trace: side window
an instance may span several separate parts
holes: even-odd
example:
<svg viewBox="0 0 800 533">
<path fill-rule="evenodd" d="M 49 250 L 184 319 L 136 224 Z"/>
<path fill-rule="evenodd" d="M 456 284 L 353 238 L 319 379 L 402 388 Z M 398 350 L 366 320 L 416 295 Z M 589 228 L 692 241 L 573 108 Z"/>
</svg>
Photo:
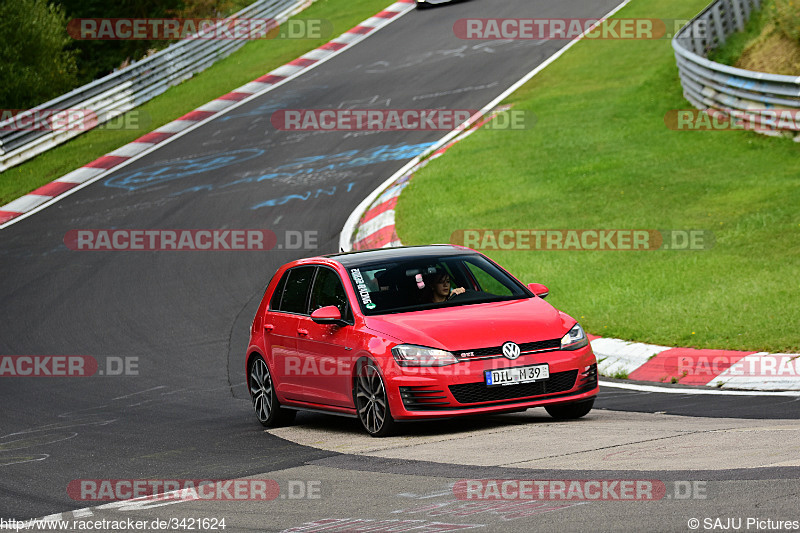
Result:
<svg viewBox="0 0 800 533">
<path fill-rule="evenodd" d="M 284 285 L 279 310 L 284 312 L 306 314 L 307 308 L 308 293 L 316 266 L 303 266 L 292 269 L 287 273 L 288 277 Z"/>
<path fill-rule="evenodd" d="M 332 305 L 336 306 L 339 310 L 343 319 L 348 321 L 351 320 L 351 316 L 347 298 L 344 288 L 337 273 L 329 268 L 320 267 L 317 273 L 311 292 L 311 301 L 310 310 L 313 311 L 322 307 Z"/>
</svg>

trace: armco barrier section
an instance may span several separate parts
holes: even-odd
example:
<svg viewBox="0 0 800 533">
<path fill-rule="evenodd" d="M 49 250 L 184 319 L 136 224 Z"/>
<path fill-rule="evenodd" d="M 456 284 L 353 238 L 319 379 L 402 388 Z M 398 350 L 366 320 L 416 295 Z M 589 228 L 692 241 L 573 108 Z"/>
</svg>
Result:
<svg viewBox="0 0 800 533">
<path fill-rule="evenodd" d="M 707 59 L 708 52 L 722 45 L 730 34 L 743 30 L 753 11 L 760 8 L 761 0 L 717 0 L 696 16 L 675 35 L 672 41 L 685 98 L 698 109 L 716 110 L 730 116 L 731 110 L 740 111 L 744 126 L 766 134 L 792 136 L 796 142 L 800 142 L 800 126 L 797 119 L 800 108 L 800 76 L 781 75 L 749 71 L 720 64 Z M 775 110 L 789 110 L 795 120 L 779 120 L 782 115 Z M 770 123 L 776 123 L 777 129 L 768 128 Z"/>
<path fill-rule="evenodd" d="M 45 103 L 22 113 L 34 116 L 36 110 L 85 110 L 93 113 L 92 122 L 98 125 L 113 119 L 164 92 L 171 86 L 177 85 L 243 46 L 248 41 L 241 39 L 218 39 L 199 38 L 182 40 L 148 57 Z M 8 125 L 21 122 L 20 116 L 0 122 L 0 173 L 84 132 L 84 129 L 13 129 Z M 225 20 L 245 18 L 271 19 L 280 24 L 313 2 L 313 0 L 258 0 Z"/>
</svg>

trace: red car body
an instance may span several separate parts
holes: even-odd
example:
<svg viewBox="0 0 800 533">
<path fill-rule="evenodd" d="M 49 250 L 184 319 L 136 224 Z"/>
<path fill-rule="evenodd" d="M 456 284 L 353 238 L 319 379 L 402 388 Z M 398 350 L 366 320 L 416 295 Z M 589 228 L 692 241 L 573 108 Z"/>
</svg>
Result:
<svg viewBox="0 0 800 533">
<path fill-rule="evenodd" d="M 378 437 L 392 433 L 395 421 L 404 421 L 518 411 L 541 405 L 557 418 L 577 418 L 588 413 L 598 392 L 596 359 L 576 320 L 551 306 L 530 289 L 546 296 L 547 288 L 536 283 L 526 287 L 479 252 L 456 246 L 434 245 L 351 253 L 297 260 L 280 267 L 270 282 L 252 324 L 246 360 L 249 387 L 259 421 L 268 426 L 290 421 L 296 409 L 308 409 L 359 417 L 366 431 Z M 423 275 L 416 271 L 432 272 L 440 264 L 471 294 L 460 304 L 457 297 L 443 306 L 400 307 L 384 313 L 374 301 L 380 296 L 402 296 L 424 285 Z M 390 264 L 402 291 L 379 287 L 382 264 Z M 473 265 L 480 266 L 509 286 L 491 290 L 514 294 L 498 296 L 482 287 L 494 282 Z M 530 380 L 502 386 L 489 385 L 491 370 L 496 379 Z M 301 305 L 302 281 L 309 279 L 304 310 Z M 370 288 L 365 280 L 370 268 L 378 272 Z M 533 379 L 538 366 L 543 374 L 547 366 L 547 379 Z M 327 298 L 336 304 L 318 308 Z M 513 346 L 503 355 L 506 343 Z M 332 287 L 326 297 L 324 285 Z M 563 348 L 565 337 L 572 343 Z M 342 287 L 334 287 L 337 276 Z M 296 270 L 309 265 L 315 269 Z M 408 351 L 412 361 L 403 359 Z"/>
</svg>

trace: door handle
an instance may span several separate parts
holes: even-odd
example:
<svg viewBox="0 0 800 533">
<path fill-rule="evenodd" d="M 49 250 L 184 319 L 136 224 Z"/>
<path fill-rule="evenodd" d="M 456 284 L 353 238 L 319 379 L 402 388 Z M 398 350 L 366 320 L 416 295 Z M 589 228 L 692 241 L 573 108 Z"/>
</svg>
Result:
<svg viewBox="0 0 800 533">
<path fill-rule="evenodd" d="M 305 336 L 309 335 L 308 334 L 308 330 L 300 328 L 297 331 L 298 335 Z"/>
<path fill-rule="evenodd" d="M 264 328 L 268 333 L 272 331 L 274 329 L 274 325 L 270 324 L 264 324 Z"/>
</svg>

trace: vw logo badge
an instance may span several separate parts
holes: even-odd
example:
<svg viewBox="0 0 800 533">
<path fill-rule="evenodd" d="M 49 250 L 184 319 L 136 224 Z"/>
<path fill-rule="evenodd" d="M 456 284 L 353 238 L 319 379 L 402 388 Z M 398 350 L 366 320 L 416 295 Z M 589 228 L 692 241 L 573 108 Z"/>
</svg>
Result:
<svg viewBox="0 0 800 533">
<path fill-rule="evenodd" d="M 508 341 L 502 345 L 502 352 L 505 357 L 511 360 L 517 359 L 520 355 L 520 347 L 516 343 Z"/>
</svg>

